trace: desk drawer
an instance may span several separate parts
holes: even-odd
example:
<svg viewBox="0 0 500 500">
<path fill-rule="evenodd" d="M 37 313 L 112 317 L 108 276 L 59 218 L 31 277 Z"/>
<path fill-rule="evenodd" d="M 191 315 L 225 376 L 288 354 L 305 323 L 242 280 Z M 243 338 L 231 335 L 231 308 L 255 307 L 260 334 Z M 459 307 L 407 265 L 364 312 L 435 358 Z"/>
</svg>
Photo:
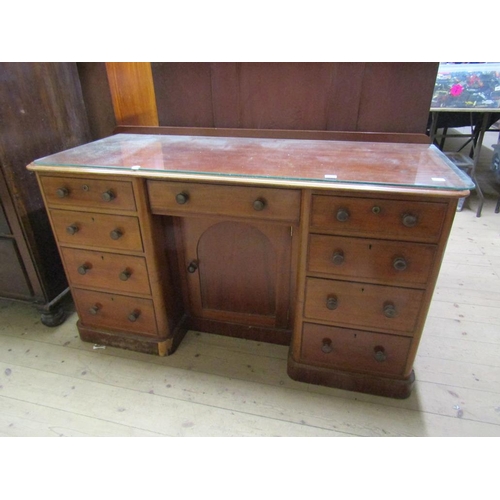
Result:
<svg viewBox="0 0 500 500">
<path fill-rule="evenodd" d="M 347 279 L 384 281 L 392 284 L 425 285 L 429 276 L 433 263 L 436 249 L 436 245 L 392 241 L 311 234 L 309 240 L 308 272 L 326 273 L 336 277 Z"/>
<path fill-rule="evenodd" d="M 51 217 L 57 239 L 62 244 L 107 248 L 118 250 L 143 251 L 138 219 L 135 217 L 99 214 L 95 213 L 60 210 L 50 210 Z"/>
<path fill-rule="evenodd" d="M 303 327 L 303 334 L 301 348 L 301 361 L 317 364 L 338 369 L 361 372 L 368 372 L 380 374 L 402 375 L 404 370 L 411 343 L 411 339 L 407 337 L 340 328 L 314 324 L 305 323 Z"/>
<path fill-rule="evenodd" d="M 218 215 L 290 222 L 298 222 L 300 211 L 300 191 L 296 190 L 252 187 L 209 185 L 190 183 L 157 181 L 151 180 L 147 182 L 151 209 L 153 213 L 160 214 L 185 215 L 189 214 Z"/>
<path fill-rule="evenodd" d="M 84 208 L 97 208 L 117 210 L 123 210 L 136 211 L 136 206 L 131 182 L 124 181 L 62 177 L 40 176 L 40 180 L 48 206 L 76 206 Z"/>
<path fill-rule="evenodd" d="M 145 258 L 139 257 L 70 248 L 61 248 L 66 271 L 70 282 L 74 286 L 83 286 L 125 293 L 151 294 Z"/>
<path fill-rule="evenodd" d="M 100 329 L 109 329 L 133 333 L 149 335 L 153 336 L 157 334 L 157 330 L 153 304 L 151 300 L 145 299 L 78 289 L 73 289 L 72 293 L 81 322 L 85 326 Z"/>
<path fill-rule="evenodd" d="M 424 292 L 419 290 L 361 283 L 353 283 L 341 281 L 312 278 L 308 278 L 306 283 L 305 318 L 323 320 L 338 325 L 379 329 L 389 332 L 402 333 L 411 336 L 415 327 L 422 301 Z"/>
<path fill-rule="evenodd" d="M 310 225 L 311 231 L 348 235 L 374 237 L 436 243 L 439 239 L 447 210 L 447 204 L 436 202 L 426 202 L 361 198 L 355 198 L 336 196 L 313 195 L 312 210 Z"/>
</svg>

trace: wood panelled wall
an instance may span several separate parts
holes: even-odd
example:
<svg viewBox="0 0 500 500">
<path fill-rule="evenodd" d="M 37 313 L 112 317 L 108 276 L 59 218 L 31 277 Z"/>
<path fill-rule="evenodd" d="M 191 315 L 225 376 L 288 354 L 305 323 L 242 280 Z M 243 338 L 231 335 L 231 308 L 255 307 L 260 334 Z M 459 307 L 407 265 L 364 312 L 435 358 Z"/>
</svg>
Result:
<svg viewBox="0 0 500 500">
<path fill-rule="evenodd" d="M 31 299 L 41 303 L 50 301 L 67 287 L 65 276 L 35 175 L 26 169 L 27 164 L 38 158 L 88 142 L 92 139 L 88 126 L 86 111 L 76 63 L 0 63 L 0 181 L 3 185 L 0 196 L 12 233 L 4 238 L 10 238 L 15 244 L 25 274 L 20 272 L 18 278 L 13 277 L 12 270 L 17 263 L 11 262 L 4 258 L 0 263 L 0 276 L 11 276 L 0 285 L 0 296 L 14 296 L 18 298 Z M 21 293 L 13 294 L 16 278 L 21 283 L 28 282 L 30 290 L 21 297 Z"/>
<path fill-rule="evenodd" d="M 97 87 L 92 89 L 82 80 L 84 94 L 94 103 L 112 102 L 116 125 L 265 129 L 386 132 L 397 133 L 425 133 L 438 63 L 157 63 L 78 63 L 84 74 L 95 70 L 92 65 L 102 64 L 99 71 L 107 74 L 109 88 Z M 97 91 L 100 98 L 94 98 Z"/>
</svg>

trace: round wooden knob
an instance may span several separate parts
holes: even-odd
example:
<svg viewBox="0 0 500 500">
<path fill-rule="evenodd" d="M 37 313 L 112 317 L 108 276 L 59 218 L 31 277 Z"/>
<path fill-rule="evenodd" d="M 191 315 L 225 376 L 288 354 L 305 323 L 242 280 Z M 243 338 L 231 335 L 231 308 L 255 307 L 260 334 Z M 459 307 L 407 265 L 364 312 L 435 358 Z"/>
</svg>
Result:
<svg viewBox="0 0 500 500">
<path fill-rule="evenodd" d="M 326 306 L 329 310 L 335 310 L 338 306 L 338 300 L 336 296 L 334 295 L 330 295 L 327 297 Z"/>
<path fill-rule="evenodd" d="M 343 264 L 344 260 L 344 254 L 342 250 L 338 250 L 333 253 L 332 260 L 333 264 L 338 265 L 339 265 Z"/>
<path fill-rule="evenodd" d="M 322 345 L 321 349 L 323 353 L 328 354 L 332 352 L 333 350 L 332 343 L 331 339 L 327 338 L 324 338 L 322 341 Z"/>
<path fill-rule="evenodd" d="M 383 311 L 384 315 L 388 318 L 393 318 L 397 316 L 397 311 L 393 303 L 386 303 L 385 305 L 384 303 Z"/>
<path fill-rule="evenodd" d="M 130 277 L 133 274 L 127 269 L 123 271 L 119 274 L 119 279 L 122 281 L 127 281 Z"/>
<path fill-rule="evenodd" d="M 84 275 L 89 271 L 91 267 L 87 264 L 81 264 L 83 265 L 79 266 L 77 270 L 80 275 Z"/>
<path fill-rule="evenodd" d="M 187 193 L 183 192 L 176 195 L 176 202 L 181 205 L 182 205 L 187 203 L 189 199 L 189 195 Z"/>
<path fill-rule="evenodd" d="M 89 313 L 92 315 L 97 315 L 98 311 L 99 313 L 100 306 L 97 304 L 96 304 L 89 309 Z"/>
<path fill-rule="evenodd" d="M 395 258 L 393 262 L 393 268 L 398 271 L 402 271 L 406 270 L 407 266 L 407 264 L 406 260 L 402 257 L 397 257 L 399 258 Z"/>
<path fill-rule="evenodd" d="M 336 217 L 338 221 L 343 222 L 347 221 L 349 218 L 349 212 L 344 208 L 340 208 L 337 212 Z"/>
<path fill-rule="evenodd" d="M 254 210 L 258 211 L 262 211 L 266 206 L 266 200 L 262 198 L 259 198 L 253 202 L 253 206 Z"/>
<path fill-rule="evenodd" d="M 123 236 L 123 232 L 120 230 L 119 229 L 115 229 L 110 232 L 110 235 L 111 239 L 116 240 Z"/>
<path fill-rule="evenodd" d="M 387 358 L 385 351 L 385 348 L 382 346 L 376 346 L 374 349 L 374 357 L 377 362 L 384 362 Z"/>
<path fill-rule="evenodd" d="M 410 228 L 415 226 L 416 225 L 418 220 L 416 215 L 410 214 L 404 214 L 402 220 L 404 226 Z"/>
<path fill-rule="evenodd" d="M 69 191 L 67 188 L 63 187 L 56 189 L 56 194 L 58 198 L 64 198 L 68 196 L 69 196 Z"/>
<path fill-rule="evenodd" d="M 193 262 L 190 262 L 187 268 L 187 271 L 192 274 L 193 273 L 195 273 L 198 268 L 198 263 L 195 261 L 191 261 Z"/>
<path fill-rule="evenodd" d="M 140 311 L 139 310 L 135 310 L 128 315 L 128 320 L 131 322 L 136 322 L 140 315 Z"/>
<path fill-rule="evenodd" d="M 106 202 L 110 202 L 114 200 L 116 196 L 112 190 L 105 191 L 107 192 L 102 193 L 102 199 Z"/>
<path fill-rule="evenodd" d="M 66 228 L 66 232 L 71 235 L 73 235 L 77 233 L 79 229 L 79 228 L 76 224 L 72 224 Z"/>
</svg>

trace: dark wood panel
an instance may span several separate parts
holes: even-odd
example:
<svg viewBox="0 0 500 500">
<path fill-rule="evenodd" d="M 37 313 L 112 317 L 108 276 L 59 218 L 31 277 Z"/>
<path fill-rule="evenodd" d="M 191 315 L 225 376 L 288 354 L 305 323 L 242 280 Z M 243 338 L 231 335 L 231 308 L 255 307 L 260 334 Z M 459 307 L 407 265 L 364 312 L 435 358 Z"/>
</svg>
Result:
<svg viewBox="0 0 500 500">
<path fill-rule="evenodd" d="M 332 63 L 332 73 L 331 82 L 328 99 L 328 108 L 326 129 L 334 131 L 357 131 L 357 125 L 363 77 L 365 67 L 365 63 Z"/>
<path fill-rule="evenodd" d="M 213 113 L 214 125 L 219 128 L 241 128 L 245 126 L 242 121 L 241 112 L 241 95 L 240 91 L 241 63 L 211 63 L 211 78 L 213 106 Z"/>
<path fill-rule="evenodd" d="M 35 292 L 36 299 L 41 301 L 56 297 L 67 285 L 42 198 L 34 172 L 28 171 L 25 166 L 36 159 L 90 141 L 90 134 L 77 71 L 75 63 L 0 63 L 0 116 L 0 162 L 8 192 L 1 195 L 9 198 L 12 210 L 7 215 L 26 269 Z"/>
<path fill-rule="evenodd" d="M 327 128 L 327 113 L 331 81 L 332 63 L 239 63 L 239 89 L 240 97 L 239 101 L 240 123 L 244 128 L 271 129 L 310 130 L 323 130 Z"/>
<path fill-rule="evenodd" d="M 427 124 L 432 96 L 439 63 L 366 63 L 363 77 L 362 90 L 360 98 L 358 123 L 357 130 L 364 131 L 394 132 L 413 133 L 425 132 Z"/>
<path fill-rule="evenodd" d="M 0 203 L 0 235 L 10 235 L 11 231 L 1 203 Z M 0 197 L 0 202 L 1 202 L 1 198 Z"/>
<path fill-rule="evenodd" d="M 425 133 L 438 63 L 286 63 L 230 62 L 224 63 L 151 63 L 160 125 L 167 126 L 302 130 L 327 130 Z"/>
<path fill-rule="evenodd" d="M 78 62 L 77 67 L 79 76 L 89 124 L 91 139 L 96 140 L 111 135 L 116 123 L 105 62 Z"/>
<path fill-rule="evenodd" d="M 32 295 L 32 293 L 22 261 L 16 247 L 16 243 L 14 239 L 0 237 L 0 296 L 7 297 L 29 299 Z"/>
<path fill-rule="evenodd" d="M 179 126 L 214 127 L 211 84 L 211 63 L 151 63 L 158 113 L 158 120 L 160 125 Z"/>
</svg>

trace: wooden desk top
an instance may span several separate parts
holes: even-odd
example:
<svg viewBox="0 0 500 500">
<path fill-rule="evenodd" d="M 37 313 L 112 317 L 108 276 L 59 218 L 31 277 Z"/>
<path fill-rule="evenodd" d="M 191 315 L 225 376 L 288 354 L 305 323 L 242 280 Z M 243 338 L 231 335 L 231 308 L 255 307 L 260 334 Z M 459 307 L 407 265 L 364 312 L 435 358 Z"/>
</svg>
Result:
<svg viewBox="0 0 500 500">
<path fill-rule="evenodd" d="M 216 182 L 279 185 L 336 189 L 373 189 L 426 190 L 450 196 L 457 196 L 474 187 L 472 181 L 452 164 L 434 145 L 420 144 L 258 138 L 127 134 L 118 134 L 37 160 L 27 167 L 35 171 L 104 173 L 158 178 L 211 180 Z"/>
</svg>

